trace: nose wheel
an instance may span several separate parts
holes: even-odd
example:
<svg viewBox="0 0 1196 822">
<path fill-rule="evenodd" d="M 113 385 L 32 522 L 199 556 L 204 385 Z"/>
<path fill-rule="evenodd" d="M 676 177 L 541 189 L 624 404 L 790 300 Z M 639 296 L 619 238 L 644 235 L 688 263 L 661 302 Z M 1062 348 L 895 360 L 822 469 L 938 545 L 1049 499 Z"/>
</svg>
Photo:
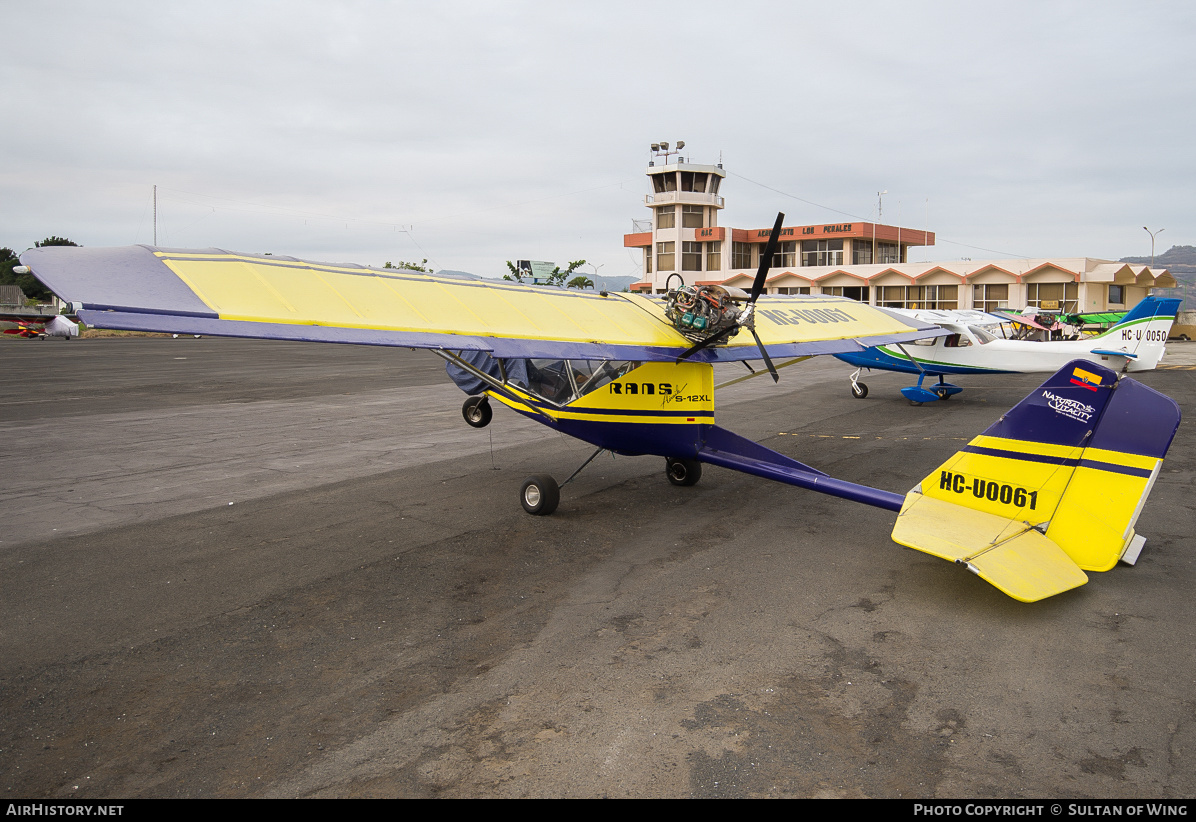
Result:
<svg viewBox="0 0 1196 822">
<path fill-rule="evenodd" d="M 858 369 L 849 376 L 852 396 L 858 399 L 865 399 L 868 395 L 868 389 L 867 385 L 859 381 L 863 368 Z"/>
<path fill-rule="evenodd" d="M 483 395 L 478 397 L 469 397 L 462 406 L 462 414 L 466 423 L 472 427 L 479 428 L 485 428 L 491 421 L 493 413 L 487 397 Z"/>
</svg>

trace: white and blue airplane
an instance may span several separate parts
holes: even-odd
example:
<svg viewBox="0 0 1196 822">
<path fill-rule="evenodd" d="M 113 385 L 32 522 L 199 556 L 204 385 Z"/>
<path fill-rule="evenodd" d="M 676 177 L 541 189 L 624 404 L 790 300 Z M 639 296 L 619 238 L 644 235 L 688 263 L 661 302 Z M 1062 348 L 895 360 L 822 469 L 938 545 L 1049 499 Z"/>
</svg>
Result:
<svg viewBox="0 0 1196 822">
<path fill-rule="evenodd" d="M 1090 360 L 1119 372 L 1153 370 L 1164 356 L 1166 339 L 1179 309 L 1180 299 L 1147 297 L 1125 315 L 1121 322 L 1100 334 L 1075 340 L 1037 341 L 1004 339 L 985 329 L 1008 320 L 985 312 L 887 309 L 895 313 L 940 326 L 950 334 L 909 343 L 888 344 L 871 347 L 859 352 L 837 353 L 833 356 L 856 367 L 850 378 L 852 395 L 861 399 L 868 395 L 868 387 L 858 380 L 863 370 L 880 370 L 919 375 L 917 385 L 901 389 L 902 394 L 913 406 L 950 397 L 963 389 L 944 380 L 947 375 L 1055 372 L 1070 360 Z M 922 387 L 926 377 L 939 379 L 929 387 Z"/>
</svg>

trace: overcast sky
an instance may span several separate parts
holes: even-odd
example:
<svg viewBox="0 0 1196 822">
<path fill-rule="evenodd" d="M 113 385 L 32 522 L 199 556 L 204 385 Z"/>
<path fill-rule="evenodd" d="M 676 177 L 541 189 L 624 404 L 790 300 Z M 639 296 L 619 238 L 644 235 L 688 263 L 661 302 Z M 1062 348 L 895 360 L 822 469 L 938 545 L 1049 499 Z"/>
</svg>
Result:
<svg viewBox="0 0 1196 822">
<path fill-rule="evenodd" d="M 621 247 L 633 219 L 644 219 L 650 143 L 684 140 L 687 161 L 725 164 L 723 225 L 765 228 L 782 209 L 790 224 L 876 219 L 877 191 L 884 190 L 882 222 L 936 231 L 940 242 L 911 259 L 1149 255 L 1150 229 L 1164 228 L 1157 249 L 1196 244 L 1193 199 L 1196 187 L 1196 2 L 573 3 L 559 2 L 83 2 L 0 0 L 0 85 L 7 115 L 0 133 L 0 243 L 21 251 L 51 233 L 91 246 L 153 242 L 152 185 L 158 185 L 158 244 L 177 247 L 212 247 L 368 264 L 429 258 L 431 266 L 497 276 L 508 259 L 589 260 L 604 275 L 638 274 L 641 256 Z"/>
</svg>

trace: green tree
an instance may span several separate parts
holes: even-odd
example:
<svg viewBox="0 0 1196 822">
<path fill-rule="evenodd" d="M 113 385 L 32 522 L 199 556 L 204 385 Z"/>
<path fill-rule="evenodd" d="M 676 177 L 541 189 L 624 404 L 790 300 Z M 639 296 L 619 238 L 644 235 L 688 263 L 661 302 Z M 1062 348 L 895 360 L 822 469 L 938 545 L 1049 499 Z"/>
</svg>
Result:
<svg viewBox="0 0 1196 822">
<path fill-rule="evenodd" d="M 555 267 L 549 278 L 550 284 L 559 287 L 565 287 L 566 283 L 574 273 L 576 269 L 585 264 L 586 261 L 583 259 L 575 261 L 569 263 L 568 268 L 562 271 L 559 266 Z"/>
<path fill-rule="evenodd" d="M 523 282 L 523 278 L 522 273 L 509 259 L 506 263 L 510 273 L 503 276 L 503 279 L 507 281 Z"/>
<path fill-rule="evenodd" d="M 52 236 L 41 241 L 35 242 L 35 247 L 58 246 L 67 246 L 78 247 L 79 244 L 62 237 Z"/>
<path fill-rule="evenodd" d="M 578 288 L 576 289 L 594 288 L 594 284 L 592 280 L 585 276 L 577 276 L 570 280 L 567 285 L 568 288 Z"/>
<path fill-rule="evenodd" d="M 26 297 L 36 302 L 48 302 L 53 294 L 38 280 L 31 274 L 15 274 L 14 269 L 21 264 L 16 254 L 11 248 L 0 248 L 0 284 L 14 284 L 20 286 Z M 58 246 L 78 246 L 78 244 L 66 238 L 56 236 L 52 236 L 35 243 L 35 247 Z"/>
<path fill-rule="evenodd" d="M 423 273 L 434 273 L 432 269 L 426 266 L 428 261 L 425 257 L 420 263 L 401 261 L 397 264 L 387 261 L 383 267 L 387 269 L 398 269 L 415 271 Z"/>
<path fill-rule="evenodd" d="M 576 270 L 587 262 L 583 259 L 571 262 L 563 272 L 560 266 L 555 266 L 553 271 L 549 274 L 547 284 L 558 287 L 565 287 L 566 283 Z M 520 272 L 509 259 L 506 263 L 510 273 L 502 277 L 508 281 L 524 282 L 524 276 L 527 272 Z M 570 283 L 570 287 L 585 287 L 583 286 L 574 286 Z M 589 282 L 591 288 L 593 283 Z"/>
</svg>

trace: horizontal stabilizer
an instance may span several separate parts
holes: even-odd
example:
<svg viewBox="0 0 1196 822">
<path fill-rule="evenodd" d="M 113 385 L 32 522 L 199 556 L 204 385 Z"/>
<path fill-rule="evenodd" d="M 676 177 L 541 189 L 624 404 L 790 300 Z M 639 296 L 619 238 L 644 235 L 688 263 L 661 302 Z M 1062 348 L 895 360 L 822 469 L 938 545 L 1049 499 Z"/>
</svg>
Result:
<svg viewBox="0 0 1196 822">
<path fill-rule="evenodd" d="M 1144 542 L 1133 530 L 1180 422 L 1180 409 L 1170 398 L 1098 364 L 1078 359 L 1065 366 L 979 436 L 945 462 L 908 495 L 892 535 L 897 543 L 963 564 L 1017 600 L 1034 601 L 1085 583 L 1084 571 L 1107 571 L 1121 559 L 1132 563 Z"/>
<path fill-rule="evenodd" d="M 1037 601 L 1087 583 L 1087 576 L 1060 547 L 1036 530 L 1000 517 L 925 496 L 916 490 L 909 494 L 893 533 L 894 541 L 964 566 L 1009 596 L 1024 602 Z"/>
</svg>

